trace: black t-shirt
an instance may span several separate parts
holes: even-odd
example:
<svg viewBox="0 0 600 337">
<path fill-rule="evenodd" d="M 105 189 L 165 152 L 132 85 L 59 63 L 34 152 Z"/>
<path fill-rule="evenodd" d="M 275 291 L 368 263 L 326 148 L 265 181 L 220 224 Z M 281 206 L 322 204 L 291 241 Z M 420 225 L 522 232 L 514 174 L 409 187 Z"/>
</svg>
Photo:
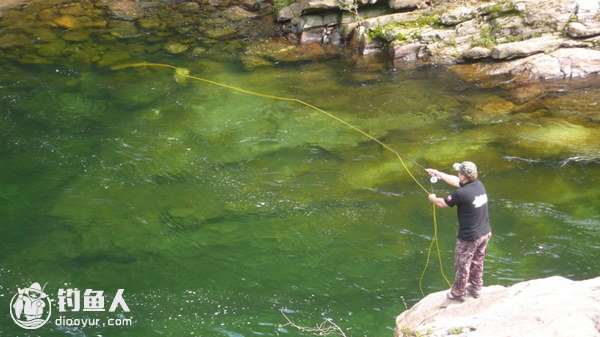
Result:
<svg viewBox="0 0 600 337">
<path fill-rule="evenodd" d="M 488 209 L 488 200 L 484 185 L 478 180 L 464 184 L 458 189 L 454 191 L 448 196 L 444 200 L 447 205 L 451 207 L 457 206 L 457 212 L 459 227 L 458 238 L 467 241 L 474 241 L 484 235 L 488 234 L 491 230 L 489 222 Z"/>
</svg>

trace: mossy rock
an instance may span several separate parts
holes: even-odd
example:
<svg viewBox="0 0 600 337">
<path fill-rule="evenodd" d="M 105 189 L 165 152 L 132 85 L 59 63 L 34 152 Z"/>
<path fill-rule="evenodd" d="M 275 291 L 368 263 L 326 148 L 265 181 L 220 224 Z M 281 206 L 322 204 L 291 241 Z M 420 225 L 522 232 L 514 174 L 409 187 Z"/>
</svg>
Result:
<svg viewBox="0 0 600 337">
<path fill-rule="evenodd" d="M 204 35 L 212 39 L 221 40 L 226 40 L 231 39 L 235 37 L 237 33 L 237 31 L 236 27 L 232 26 L 224 26 L 226 27 L 221 27 L 210 29 L 204 31 Z"/>
<path fill-rule="evenodd" d="M 33 44 L 30 38 L 23 34 L 6 34 L 1 36 L 0 37 L 0 48 L 5 49 L 10 49 L 17 48 Z"/>
<path fill-rule="evenodd" d="M 128 51 L 121 49 L 103 54 L 97 62 L 98 66 L 111 66 L 117 64 L 126 62 L 131 60 L 131 56 Z"/>
<path fill-rule="evenodd" d="M 52 30 L 44 28 L 39 28 L 41 29 L 37 29 L 30 31 L 31 36 L 37 41 L 42 42 L 51 42 L 58 39 L 58 37 Z"/>
<path fill-rule="evenodd" d="M 207 53 L 207 49 L 203 47 L 194 47 L 192 51 L 192 56 L 197 57 L 199 57 Z"/>
<path fill-rule="evenodd" d="M 81 25 L 78 19 L 78 18 L 71 16 L 67 15 L 63 15 L 53 20 L 54 24 L 62 28 L 69 29 L 77 29 L 81 27 Z"/>
<path fill-rule="evenodd" d="M 66 41 L 73 42 L 83 42 L 88 41 L 90 37 L 89 36 L 88 32 L 82 31 L 70 31 L 63 34 L 62 39 Z"/>
<path fill-rule="evenodd" d="M 143 29 L 150 30 L 156 29 L 164 25 L 162 23 L 158 18 L 140 18 L 136 21 L 139 27 Z"/>
<path fill-rule="evenodd" d="M 137 28 L 133 22 L 118 20 L 114 20 L 109 22 L 108 27 L 110 34 L 121 39 L 126 39 L 138 37 L 140 33 Z"/>
<path fill-rule="evenodd" d="M 38 54 L 45 57 L 57 57 L 66 54 L 66 49 L 68 46 L 64 41 L 58 40 L 49 43 L 43 44 L 38 47 Z"/>
<path fill-rule="evenodd" d="M 245 55 L 240 58 L 240 60 L 246 70 L 251 71 L 257 68 L 262 67 L 269 66 L 273 66 L 273 62 L 270 61 L 258 56 L 249 55 Z"/>
<path fill-rule="evenodd" d="M 55 11 L 51 9 L 44 9 L 37 14 L 37 16 L 40 20 L 45 22 L 49 22 L 53 21 L 56 17 L 57 15 Z"/>
<path fill-rule="evenodd" d="M 83 4 L 76 2 L 72 2 L 74 3 L 71 3 L 66 6 L 59 9 L 59 14 L 62 15 L 67 15 L 76 17 L 81 16 L 87 16 L 88 14 L 88 9 L 81 5 Z"/>
<path fill-rule="evenodd" d="M 189 45 L 178 42 L 169 42 L 164 46 L 164 50 L 169 53 L 172 54 L 180 54 L 185 52 L 189 49 Z"/>
</svg>

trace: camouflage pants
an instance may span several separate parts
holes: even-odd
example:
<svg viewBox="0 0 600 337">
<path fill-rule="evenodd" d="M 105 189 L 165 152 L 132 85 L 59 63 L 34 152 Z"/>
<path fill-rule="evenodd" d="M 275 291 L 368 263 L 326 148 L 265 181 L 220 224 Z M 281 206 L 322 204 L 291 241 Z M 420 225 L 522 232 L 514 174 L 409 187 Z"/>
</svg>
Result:
<svg viewBox="0 0 600 337">
<path fill-rule="evenodd" d="M 474 241 L 468 241 L 457 239 L 455 249 L 455 264 L 456 274 L 454 283 L 451 289 L 452 296 L 461 297 L 465 295 L 468 283 L 470 283 L 470 287 L 469 291 L 473 293 L 478 293 L 483 285 L 483 278 L 484 260 L 488 243 L 491 237 L 491 232 Z"/>
</svg>

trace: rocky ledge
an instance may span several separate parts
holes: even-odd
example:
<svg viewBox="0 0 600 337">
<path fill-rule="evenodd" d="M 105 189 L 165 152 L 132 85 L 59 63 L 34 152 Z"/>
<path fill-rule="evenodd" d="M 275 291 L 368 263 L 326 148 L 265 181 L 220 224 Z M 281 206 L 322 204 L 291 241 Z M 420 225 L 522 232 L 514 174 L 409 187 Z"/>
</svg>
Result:
<svg viewBox="0 0 600 337">
<path fill-rule="evenodd" d="M 450 65 L 459 64 L 486 64 L 485 68 L 475 69 L 484 76 L 501 76 L 521 82 L 539 80 L 581 78 L 600 73 L 600 0 L 530 0 L 454 1 L 389 0 L 385 3 L 380 0 L 299 0 L 290 6 L 280 9 L 277 18 L 289 33 L 297 36 L 300 43 L 348 44 L 355 54 L 364 55 L 386 52 L 397 63 L 436 64 Z"/>
<path fill-rule="evenodd" d="M 522 282 L 509 287 L 495 285 L 483 288 L 480 298 L 467 297 L 464 303 L 446 299 L 447 290 L 431 294 L 397 317 L 395 337 L 415 337 L 420 336 L 439 337 L 444 336 L 481 337 L 518 337 L 522 336 L 535 337 L 559 336 L 564 337 L 600 337 L 600 277 L 583 281 L 572 281 L 562 277 L 555 276 L 547 278 Z"/>
</svg>

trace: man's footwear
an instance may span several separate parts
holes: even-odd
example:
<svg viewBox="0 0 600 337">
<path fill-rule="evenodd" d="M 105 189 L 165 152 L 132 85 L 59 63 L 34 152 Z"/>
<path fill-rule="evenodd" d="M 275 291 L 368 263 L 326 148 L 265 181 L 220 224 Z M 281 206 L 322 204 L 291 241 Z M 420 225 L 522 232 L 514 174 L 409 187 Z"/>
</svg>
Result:
<svg viewBox="0 0 600 337">
<path fill-rule="evenodd" d="M 472 297 L 477 299 L 478 297 L 479 299 L 480 295 L 478 292 L 471 291 L 469 290 L 468 292 L 471 297 L 472 295 Z"/>
<path fill-rule="evenodd" d="M 467 289 L 468 294 L 474 298 L 476 298 L 476 299 L 480 297 L 480 296 L 479 292 L 474 290 L 469 286 Z"/>
<path fill-rule="evenodd" d="M 447 293 L 447 298 L 451 300 L 455 300 L 460 302 L 464 302 L 465 301 L 464 296 L 459 296 L 461 297 L 455 296 L 450 292 Z"/>
</svg>

